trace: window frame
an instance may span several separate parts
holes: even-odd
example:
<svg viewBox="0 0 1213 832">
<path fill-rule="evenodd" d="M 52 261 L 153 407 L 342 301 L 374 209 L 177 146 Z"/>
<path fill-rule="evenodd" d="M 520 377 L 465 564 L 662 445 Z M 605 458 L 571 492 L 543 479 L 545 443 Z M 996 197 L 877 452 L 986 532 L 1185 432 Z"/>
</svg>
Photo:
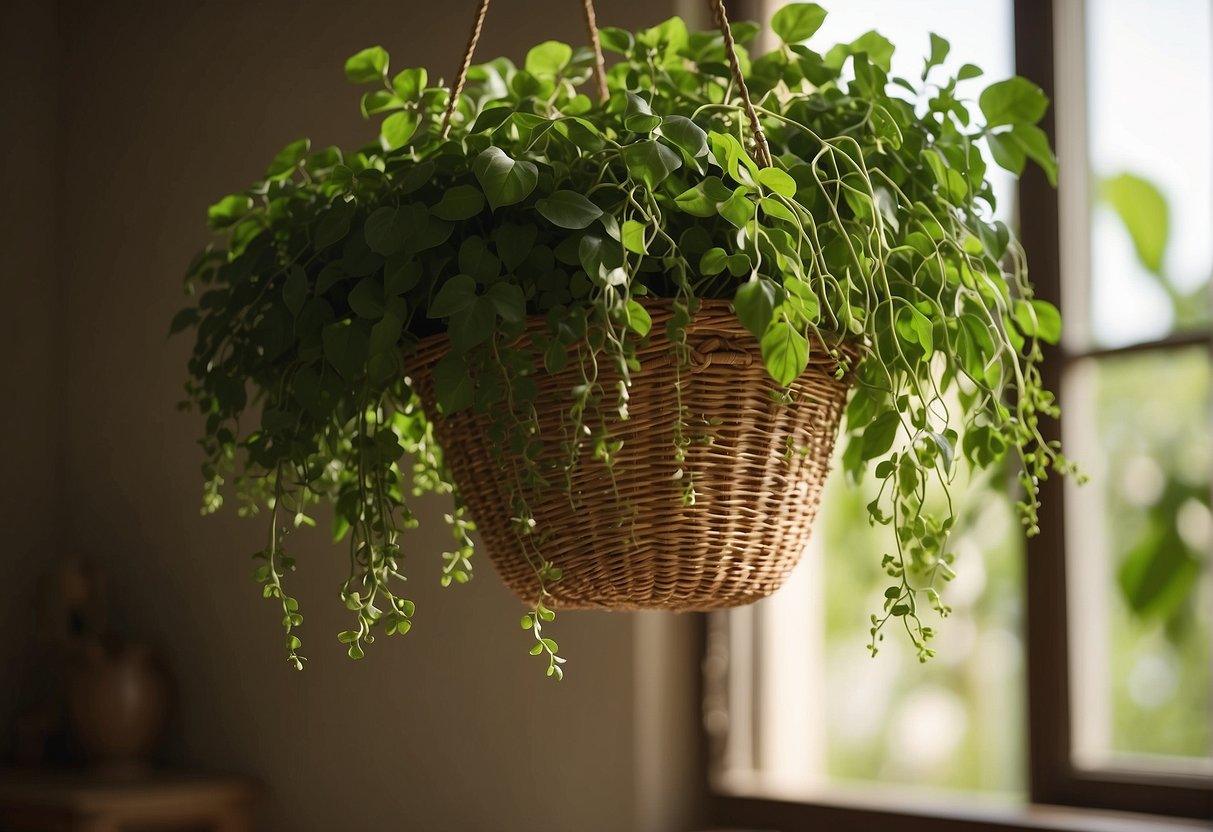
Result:
<svg viewBox="0 0 1213 832">
<path fill-rule="evenodd" d="M 1065 485 L 1058 476 L 1041 482 L 1040 534 L 1028 540 L 1025 554 L 1028 806 L 1008 811 L 990 811 L 979 808 L 942 810 L 828 800 L 805 802 L 738 796 L 714 790 L 709 777 L 710 756 L 703 754 L 703 779 L 709 818 L 717 825 L 771 826 L 784 829 L 819 828 L 869 832 L 885 832 L 893 822 L 901 832 L 976 832 L 986 830 L 1033 832 L 1122 829 L 1126 832 L 1210 827 L 1190 820 L 1213 820 L 1213 779 L 1202 776 L 1108 769 L 1080 770 L 1073 764 L 1065 527 Z M 1061 209 L 1058 193 L 1038 168 L 1030 167 L 1019 182 L 1019 237 L 1031 258 L 1032 278 L 1038 296 L 1061 307 L 1062 283 Z M 1061 4 L 1081 3 L 1085 0 L 1013 0 L 1015 71 L 1033 80 L 1056 102 L 1056 14 Z M 1182 335 L 1114 350 L 1068 351 L 1064 345 L 1046 348 L 1041 372 L 1046 386 L 1060 397 L 1063 372 L 1071 362 L 1114 353 L 1205 344 L 1213 351 L 1213 338 L 1207 335 Z M 726 3 L 733 19 L 763 19 L 764 0 L 732 0 Z M 1051 107 L 1040 125 L 1056 147 L 1055 111 Z M 1060 439 L 1061 424 L 1053 420 L 1042 427 L 1046 440 Z M 707 623 L 701 640 L 706 651 Z M 702 746 L 711 747 L 706 734 Z"/>
</svg>

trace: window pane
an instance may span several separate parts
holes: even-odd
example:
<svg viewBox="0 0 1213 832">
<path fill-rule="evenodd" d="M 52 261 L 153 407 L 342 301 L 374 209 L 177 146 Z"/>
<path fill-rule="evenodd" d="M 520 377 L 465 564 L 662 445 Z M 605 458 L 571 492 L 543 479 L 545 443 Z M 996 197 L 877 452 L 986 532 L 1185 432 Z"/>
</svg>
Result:
<svg viewBox="0 0 1213 832">
<path fill-rule="evenodd" d="M 1210 683 L 1213 588 L 1209 565 L 1213 528 L 1210 506 L 1210 356 L 1203 347 L 1084 361 L 1071 371 L 1066 390 L 1066 431 L 1072 452 L 1089 468 L 1090 483 L 1070 489 L 1067 534 L 1072 562 L 1074 701 L 1076 761 L 1087 767 L 1126 766 L 1197 770 L 1210 754 Z"/>
<path fill-rule="evenodd" d="M 1208 281 L 1213 264 L 1213 63 L 1213 5 L 1207 0 L 1171 0 L 1148 4 L 1138 0 L 1099 0 L 1086 3 L 1087 31 L 1088 140 L 1092 172 L 1091 265 L 1091 336 L 1095 343 L 1112 346 L 1153 339 L 1208 323 L 1210 316 Z"/>
</svg>

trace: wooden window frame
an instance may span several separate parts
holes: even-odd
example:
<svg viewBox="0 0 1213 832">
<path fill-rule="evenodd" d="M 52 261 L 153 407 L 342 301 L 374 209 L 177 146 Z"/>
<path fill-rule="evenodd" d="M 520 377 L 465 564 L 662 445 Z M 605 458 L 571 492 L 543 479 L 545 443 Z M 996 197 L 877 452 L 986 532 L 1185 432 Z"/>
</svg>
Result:
<svg viewBox="0 0 1213 832">
<path fill-rule="evenodd" d="M 1026 552 L 1026 639 L 1028 727 L 1028 796 L 1031 804 L 1015 810 L 941 809 L 823 800 L 801 802 L 738 796 L 716 792 L 708 781 L 708 756 L 704 756 L 704 785 L 709 820 L 718 827 L 838 830 L 842 832 L 986 832 L 1107 832 L 1213 828 L 1197 821 L 1213 821 L 1213 781 L 1206 777 L 1133 771 L 1079 769 L 1073 764 L 1069 647 L 1064 483 L 1056 476 L 1041 484 L 1040 534 L 1028 541 Z M 1057 193 L 1040 170 L 1031 167 L 1019 182 L 1020 238 L 1031 258 L 1032 276 L 1038 296 L 1060 306 L 1062 290 L 1061 208 Z M 1071 3 L 1083 0 L 1014 0 L 1014 50 L 1017 72 L 1039 84 L 1051 100 L 1056 100 L 1055 3 Z M 1120 352 L 1174 348 L 1198 344 L 1213 345 L 1209 337 L 1184 335 L 1116 350 L 1068 352 L 1061 346 L 1047 348 L 1042 369 L 1045 385 L 1060 396 L 1063 370 L 1070 362 Z M 735 20 L 761 17 L 762 0 L 733 0 L 728 4 Z M 1040 125 L 1055 143 L 1057 139 L 1052 108 Z M 1046 439 L 1060 438 L 1060 425 L 1054 422 L 1045 427 Z"/>
</svg>

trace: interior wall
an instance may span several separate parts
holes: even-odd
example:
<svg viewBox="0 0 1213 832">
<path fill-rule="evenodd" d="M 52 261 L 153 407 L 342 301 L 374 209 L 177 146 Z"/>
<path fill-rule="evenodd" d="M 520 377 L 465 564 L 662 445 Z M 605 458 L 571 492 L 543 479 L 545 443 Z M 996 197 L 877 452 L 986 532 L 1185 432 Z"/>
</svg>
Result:
<svg viewBox="0 0 1213 832">
<path fill-rule="evenodd" d="M 3 322 L 0 327 L 0 427 L 6 470 L 0 482 L 0 528 L 5 536 L 0 544 L 0 751 L 12 742 L 10 726 L 17 710 L 27 708 L 39 691 L 9 683 L 9 673 L 35 679 L 38 662 L 34 583 L 57 547 L 60 500 L 55 487 L 58 459 L 58 424 L 64 387 L 59 364 L 67 325 L 59 305 L 55 261 L 57 227 L 55 207 L 57 40 L 53 3 L 28 3 L 6 10 L 0 32 L 0 100 L 3 104 L 0 174 L 6 193 L 0 201 L 0 280 L 5 294 Z"/>
<path fill-rule="evenodd" d="M 392 67 L 427 66 L 433 79 L 456 66 L 474 4 L 375 0 L 211 0 L 195 3 L 63 0 L 60 15 L 57 223 L 52 246 L 43 220 L 28 238 L 31 268 L 44 265 L 35 255 L 55 250 L 64 291 L 49 305 L 43 287 L 30 287 L 31 301 L 47 307 L 27 343 L 62 344 L 64 360 L 17 370 L 57 388 L 29 390 L 27 400 L 49 403 L 22 415 L 43 438 L 50 415 L 64 413 L 63 476 L 52 494 L 44 483 L 37 499 L 69 500 L 62 545 L 103 559 L 111 575 L 114 614 L 130 638 L 152 642 L 171 660 L 180 696 L 169 757 L 188 765 L 254 774 L 267 784 L 266 828 L 341 829 L 356 822 L 431 829 L 680 830 L 694 811 L 689 788 L 653 795 L 677 782 L 659 764 L 685 762 L 697 712 L 668 705 L 662 684 L 639 686 L 634 663 L 637 617 L 566 613 L 552 626 L 570 660 L 566 681 L 547 680 L 517 624 L 520 609 L 484 563 L 470 585 L 443 590 L 437 587 L 446 500 L 426 500 L 408 564 L 419 614 L 408 638 L 380 640 L 358 664 L 347 659 L 334 634 L 348 625 L 336 594 L 346 566 L 322 530 L 299 533 L 292 545 L 302 567 L 292 585 L 304 608 L 307 670 L 296 674 L 285 662 L 274 604 L 260 600 L 249 554 L 262 545 L 263 526 L 228 513 L 201 519 L 197 417 L 177 412 L 189 339 L 167 339 L 167 321 L 182 304 L 181 275 L 192 253 L 207 241 L 204 207 L 257 177 L 280 146 L 306 135 L 317 145 L 357 146 L 375 135 L 358 113 L 358 90 L 343 79 L 342 61 L 359 48 L 381 42 L 392 54 Z M 492 7 L 478 54 L 522 56 L 528 44 L 551 37 L 577 42 L 583 37 L 578 5 L 565 0 L 503 2 Z M 695 675 L 694 620 L 657 617 L 656 626 L 684 690 Z M 614 0 L 598 9 L 602 25 L 640 26 L 672 14 L 673 0 Z M 9 510 L 29 491 L 26 485 L 7 483 L 4 503 Z M 47 525 L 33 522 L 26 547 L 33 552 Z M 638 712 L 669 713 L 638 731 Z M 653 776 L 642 782 L 634 773 L 641 751 Z M 51 517 L 41 503 L 31 516 Z"/>
</svg>

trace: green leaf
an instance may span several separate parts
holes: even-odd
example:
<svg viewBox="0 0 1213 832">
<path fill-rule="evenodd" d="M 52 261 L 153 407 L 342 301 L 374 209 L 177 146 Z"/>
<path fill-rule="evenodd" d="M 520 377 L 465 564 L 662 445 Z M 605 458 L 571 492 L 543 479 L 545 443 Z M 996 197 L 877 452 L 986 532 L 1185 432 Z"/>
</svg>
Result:
<svg viewBox="0 0 1213 832">
<path fill-rule="evenodd" d="M 879 67 L 887 73 L 891 70 L 891 60 L 895 50 L 894 45 L 886 38 L 873 30 L 862 35 L 851 43 L 852 54 L 866 54 L 870 62 Z"/>
<path fill-rule="evenodd" d="M 643 305 L 633 299 L 629 299 L 626 307 L 627 315 L 627 324 L 630 329 L 637 334 L 642 337 L 646 336 L 650 331 L 652 326 L 652 320 L 650 315 Z"/>
<path fill-rule="evenodd" d="M 921 78 L 925 81 L 931 68 L 941 65 L 946 59 L 950 51 L 950 43 L 945 39 L 934 33 L 929 33 L 931 48 L 930 55 L 926 62 Z"/>
<path fill-rule="evenodd" d="M 361 101 L 361 110 L 364 117 L 369 117 L 376 114 L 402 108 L 404 103 L 395 93 L 384 90 L 374 90 L 363 94 Z"/>
<path fill-rule="evenodd" d="M 756 203 L 748 198 L 745 187 L 739 187 L 728 200 L 718 206 L 719 215 L 740 229 L 755 217 L 756 209 Z"/>
<path fill-rule="evenodd" d="M 722 248 L 714 247 L 706 251 L 702 256 L 700 260 L 699 269 L 700 273 L 705 276 L 714 276 L 724 271 L 727 266 L 728 255 Z"/>
<path fill-rule="evenodd" d="M 1099 199 L 1114 210 L 1128 232 L 1137 255 L 1142 265 L 1155 275 L 1161 277 L 1163 273 L 1164 260 L 1169 238 L 1169 207 L 1165 198 L 1154 184 L 1131 173 L 1122 173 L 1116 176 L 1103 180 L 1099 190 Z"/>
<path fill-rule="evenodd" d="M 572 48 L 567 44 L 552 40 L 549 40 L 530 49 L 526 55 L 524 67 L 526 71 L 537 78 L 550 78 L 560 74 L 571 61 L 573 53 Z"/>
<path fill-rule="evenodd" d="M 462 356 L 454 353 L 448 353 L 434 367 L 432 374 L 436 400 L 443 413 L 448 415 L 467 408 L 473 404 L 475 396 L 475 387 L 468 368 Z"/>
<path fill-rule="evenodd" d="M 1024 334 L 1030 337 L 1036 337 L 1050 344 L 1057 344 L 1061 338 L 1062 324 L 1060 314 L 1054 306 L 1046 301 L 1037 298 L 1030 301 L 1016 300 L 1014 307 L 1014 314 L 1016 323 Z"/>
<path fill-rule="evenodd" d="M 1010 132 L 1010 139 L 1023 151 L 1026 156 L 1036 162 L 1045 173 L 1050 184 L 1056 187 L 1057 183 L 1057 162 L 1046 134 L 1038 127 L 1031 125 L 1016 125 Z"/>
<path fill-rule="evenodd" d="M 786 321 L 777 321 L 770 326 L 761 339 L 760 346 L 765 367 L 777 383 L 784 386 L 791 384 L 806 368 L 808 356 L 808 343 L 805 337 Z"/>
<path fill-rule="evenodd" d="M 661 142 L 648 140 L 625 146 L 621 151 L 630 176 L 642 182 L 653 190 L 674 171 L 681 167 L 682 161 L 680 156 Z"/>
<path fill-rule="evenodd" d="M 471 306 L 477 299 L 475 280 L 466 274 L 460 274 L 452 277 L 445 282 L 431 301 L 428 312 L 428 317 L 433 318 L 448 317 Z"/>
<path fill-rule="evenodd" d="M 637 133 L 648 134 L 660 127 L 663 121 L 661 117 L 651 113 L 635 113 L 625 117 L 624 125 L 627 130 Z"/>
<path fill-rule="evenodd" d="M 983 74 L 983 70 L 971 63 L 966 63 L 958 70 L 957 80 L 962 81 L 979 77 Z"/>
<path fill-rule="evenodd" d="M 757 338 L 761 338 L 771 325 L 777 300 L 776 287 L 770 281 L 756 277 L 743 284 L 738 288 L 734 298 L 734 307 L 739 320 Z"/>
<path fill-rule="evenodd" d="M 600 41 L 604 50 L 610 51 L 621 54 L 628 54 L 634 45 L 634 38 L 630 32 L 616 27 L 602 27 L 600 31 Z"/>
<path fill-rule="evenodd" d="M 406 145 L 416 132 L 420 122 L 420 116 L 413 109 L 394 113 L 385 118 L 381 126 L 380 133 L 381 142 L 386 150 L 394 150 Z"/>
<path fill-rule="evenodd" d="M 422 91 L 426 86 L 428 78 L 427 71 L 423 68 L 414 68 L 401 71 L 392 80 L 392 87 L 396 95 L 405 101 L 412 101 L 420 98 Z"/>
<path fill-rule="evenodd" d="M 369 83 L 385 78 L 389 63 L 389 54 L 380 46 L 374 46 L 360 51 L 348 59 L 345 64 L 345 74 L 347 79 L 355 83 Z"/>
<path fill-rule="evenodd" d="M 862 460 L 869 460 L 883 455 L 889 451 L 894 441 L 901 423 L 899 412 L 892 410 L 880 415 L 863 430 L 862 439 Z"/>
<path fill-rule="evenodd" d="M 662 121 L 660 133 L 666 140 L 675 145 L 693 158 L 698 158 L 707 154 L 708 150 L 707 133 L 687 117 L 673 115 L 665 117 Z"/>
<path fill-rule="evenodd" d="M 325 358 L 347 381 L 355 379 L 360 376 L 369 353 L 369 334 L 361 327 L 352 325 L 343 321 L 326 325 L 322 331 L 322 345 Z"/>
<path fill-rule="evenodd" d="M 300 163 L 306 156 L 310 148 L 310 139 L 302 138 L 289 144 L 275 155 L 267 172 L 267 177 L 271 179 L 281 179 L 289 177 L 298 167 Z"/>
<path fill-rule="evenodd" d="M 499 148 L 492 146 L 480 153 L 473 164 L 473 170 L 489 203 L 493 210 L 520 202 L 534 190 L 538 180 L 538 169 L 533 163 L 525 161 L 515 161 Z"/>
<path fill-rule="evenodd" d="M 1024 78 L 1016 76 L 1008 80 L 996 83 L 986 88 L 979 97 L 979 106 L 986 120 L 987 127 L 1022 124 L 1034 125 L 1043 117 L 1048 107 L 1049 101 L 1041 89 L 1036 85 Z"/>
<path fill-rule="evenodd" d="M 717 176 L 708 176 L 701 182 L 676 197 L 675 204 L 682 211 L 693 216 L 704 218 L 717 215 L 720 204 L 731 198 L 733 194 L 732 190 Z"/>
<path fill-rule="evenodd" d="M 1026 154 L 1022 147 L 1012 139 L 1010 131 L 986 136 L 994 160 L 1001 167 L 1017 176 L 1022 174 L 1026 164 Z"/>
<path fill-rule="evenodd" d="M 777 199 L 770 197 L 763 197 L 758 203 L 767 217 L 784 220 L 789 222 L 796 223 L 797 219 L 793 211 Z"/>
<path fill-rule="evenodd" d="M 485 203 L 483 193 L 474 186 L 465 184 L 455 186 L 446 190 L 439 202 L 430 209 L 432 214 L 444 220 L 453 221 L 460 221 L 468 219 L 476 215 L 482 210 Z"/>
<path fill-rule="evenodd" d="M 820 6 L 814 3 L 792 3 L 781 7 L 771 18 L 771 28 L 784 43 L 789 45 L 798 44 L 808 39 L 819 30 L 827 16 L 827 12 Z"/>
<path fill-rule="evenodd" d="M 602 210 L 582 194 L 569 190 L 557 190 L 548 197 L 537 200 L 535 206 L 538 212 L 556 226 L 568 229 L 585 229 L 603 214 Z"/>
<path fill-rule="evenodd" d="M 283 296 L 284 302 L 293 316 L 297 316 L 302 309 L 306 301 L 309 286 L 306 272 L 299 265 L 295 265 L 288 271 L 283 290 Z"/>
<path fill-rule="evenodd" d="M 648 227 L 639 221 L 629 219 L 623 223 L 621 231 L 621 241 L 625 249 L 641 256 L 647 253 L 646 239 Z"/>
<path fill-rule="evenodd" d="M 248 214 L 253 206 L 253 200 L 245 194 L 228 195 L 207 209 L 208 223 L 212 229 L 220 229 L 229 227 Z"/>
<path fill-rule="evenodd" d="M 796 193 L 797 187 L 794 179 L 786 171 L 773 167 L 768 167 L 759 170 L 758 179 L 763 186 L 776 193 L 787 198 L 793 198 Z"/>
</svg>

